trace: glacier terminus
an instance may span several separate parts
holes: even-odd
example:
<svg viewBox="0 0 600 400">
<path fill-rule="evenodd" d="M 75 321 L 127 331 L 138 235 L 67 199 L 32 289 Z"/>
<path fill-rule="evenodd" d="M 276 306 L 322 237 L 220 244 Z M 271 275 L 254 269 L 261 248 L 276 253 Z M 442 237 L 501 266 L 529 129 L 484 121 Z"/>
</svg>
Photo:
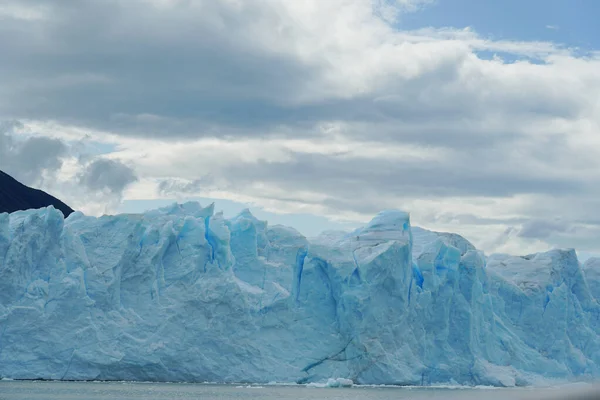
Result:
<svg viewBox="0 0 600 400">
<path fill-rule="evenodd" d="M 379 213 L 370 223 L 352 232 L 327 232 L 308 240 L 295 229 L 259 221 L 247 210 L 230 219 L 192 201 L 140 214 L 92 217 L 76 212 L 65 219 L 54 207 L 0 214 L 0 378 L 26 379 L 230 382 L 324 382 L 332 378 L 363 384 L 428 385 L 441 384 L 512 386 L 533 385 L 543 380 L 586 380 L 600 376 L 600 260 L 594 258 L 581 265 L 574 250 L 556 250 L 527 256 L 485 255 L 461 236 L 411 227 L 408 213 L 393 210 Z"/>
</svg>

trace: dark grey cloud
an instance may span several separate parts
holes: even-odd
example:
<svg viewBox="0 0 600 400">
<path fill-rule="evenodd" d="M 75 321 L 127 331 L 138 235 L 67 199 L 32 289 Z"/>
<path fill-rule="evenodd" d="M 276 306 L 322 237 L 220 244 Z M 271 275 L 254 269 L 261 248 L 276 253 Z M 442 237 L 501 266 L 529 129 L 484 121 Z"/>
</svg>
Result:
<svg viewBox="0 0 600 400">
<path fill-rule="evenodd" d="M 6 0 L 21 6 L 45 6 L 45 16 L 38 20 L 26 21 L 5 19 L 0 26 L 0 53 L 4 55 L 0 68 L 0 95 L 12 100 L 0 103 L 0 114 L 18 118 L 48 119 L 111 130 L 123 134 L 164 138 L 231 137 L 285 135 L 318 135 L 314 127 L 325 121 L 345 121 L 359 124 L 348 133 L 363 138 L 456 146 L 493 146 L 502 138 L 506 140 L 519 133 L 506 128 L 492 129 L 485 123 L 490 117 L 516 121 L 551 115 L 570 119 L 579 113 L 584 98 L 557 90 L 549 93 L 539 82 L 526 87 L 515 87 L 484 79 L 476 74 L 467 82 L 462 81 L 468 54 L 460 51 L 427 65 L 417 74 L 390 76 L 378 89 L 350 95 L 330 94 L 328 76 L 332 74 L 332 62 L 325 53 L 311 58 L 304 58 L 278 46 L 315 46 L 300 41 L 298 23 L 275 5 L 241 1 L 236 8 L 230 2 L 210 1 L 180 2 L 168 7 L 153 6 L 149 1 L 85 0 L 56 2 L 49 0 Z"/>
<path fill-rule="evenodd" d="M 86 187 L 92 190 L 101 192 L 105 190 L 120 196 L 126 187 L 138 179 L 134 170 L 130 167 L 117 160 L 99 158 L 89 163 L 84 170 L 79 176 L 79 182 Z"/>
<path fill-rule="evenodd" d="M 14 89 L 12 102 L 4 104 L 0 111 L 17 117 L 46 118 L 112 129 L 122 132 L 164 137 L 209 131 L 214 132 L 215 126 L 222 126 L 226 134 L 228 126 L 265 126 L 266 121 L 293 119 L 295 111 L 286 107 L 287 99 L 315 74 L 313 67 L 252 45 L 252 41 L 243 30 L 258 19 L 276 23 L 279 18 L 276 10 L 248 5 L 240 13 L 217 1 L 195 2 L 202 7 L 191 9 L 183 1 L 179 7 L 163 9 L 138 1 L 127 2 L 90 0 L 57 2 L 28 0 L 25 4 L 46 5 L 50 11 L 47 19 L 28 22 L 22 20 L 0 26 L 0 49 L 6 61 L 0 67 L 4 80 L 2 84 Z M 149 125 L 136 116 L 149 114 L 164 116 L 163 124 L 152 121 Z"/>
<path fill-rule="evenodd" d="M 345 187 L 352 191 L 374 189 L 398 195 L 410 193 L 415 196 L 466 196 L 487 195 L 495 197 L 509 196 L 520 193 L 540 193 L 549 194 L 566 191 L 574 191 L 582 189 L 581 184 L 571 179 L 546 176 L 533 176 L 533 174 L 520 174 L 514 169 L 497 168 L 493 165 L 479 165 L 475 168 L 469 160 L 443 161 L 438 162 L 429 160 L 425 162 L 399 159 L 392 160 L 369 158 L 341 157 L 304 153 L 293 153 L 293 160 L 281 163 L 260 161 L 254 165 L 246 165 L 230 168 L 228 175 L 234 176 L 241 181 L 263 180 L 285 185 L 325 188 Z"/>
<path fill-rule="evenodd" d="M 121 200 L 124 191 L 128 185 L 136 181 L 137 177 L 133 169 L 117 160 L 107 159 L 88 154 L 85 140 L 73 143 L 68 143 L 62 140 L 43 136 L 23 136 L 14 132 L 24 127 L 20 121 L 5 121 L 0 123 L 0 169 L 27 185 L 49 191 L 76 208 L 89 203 L 98 202 L 113 206 Z M 68 157 L 77 162 L 70 166 L 80 171 L 74 179 L 60 179 L 61 168 Z"/>
<path fill-rule="evenodd" d="M 533 219 L 535 220 L 530 220 L 524 223 L 518 233 L 519 237 L 534 239 L 548 239 L 552 234 L 572 232 L 574 228 L 570 223 L 566 221 L 542 219 Z"/>
<path fill-rule="evenodd" d="M 21 125 L 17 122 L 5 122 L 0 125 L 0 169 L 13 176 L 22 182 L 28 185 L 38 185 L 43 183 L 43 179 L 45 174 L 53 175 L 60 169 L 63 163 L 63 159 L 68 153 L 68 147 L 62 140 L 45 137 L 29 137 L 19 141 L 12 133 L 13 129 Z"/>
<path fill-rule="evenodd" d="M 518 226 L 512 226 L 507 228 L 506 232 L 497 239 L 500 242 L 505 242 L 511 238 L 515 238 L 530 242 L 539 242 L 546 243 L 549 248 L 574 248 L 579 251 L 600 253 L 599 241 L 600 235 L 600 224 L 593 221 L 579 221 L 560 217 L 562 218 L 532 218 L 526 220 Z"/>
<path fill-rule="evenodd" d="M 557 195 L 585 190 L 583 184 L 568 177 L 542 176 L 520 170 L 518 166 L 510 168 L 492 163 L 481 163 L 481 156 L 464 157 L 451 160 L 422 162 L 417 160 L 364 158 L 301 153 L 290 153 L 290 160 L 283 162 L 271 162 L 261 161 L 250 164 L 233 164 L 220 171 L 223 178 L 228 180 L 234 190 L 246 193 L 253 190 L 252 185 L 256 182 L 262 182 L 290 193 L 289 201 L 307 201 L 295 197 L 294 193 L 305 191 L 326 194 L 326 199 L 318 202 L 334 210 L 360 212 L 366 214 L 375 213 L 386 207 L 398 207 L 398 200 L 412 198 L 430 198 L 487 196 L 505 198 L 521 194 Z"/>
</svg>

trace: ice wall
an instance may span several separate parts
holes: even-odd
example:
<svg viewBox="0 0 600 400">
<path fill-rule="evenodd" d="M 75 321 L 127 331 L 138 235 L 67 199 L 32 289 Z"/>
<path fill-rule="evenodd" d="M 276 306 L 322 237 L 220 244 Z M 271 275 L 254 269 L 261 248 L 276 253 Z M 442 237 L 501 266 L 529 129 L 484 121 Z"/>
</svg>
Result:
<svg viewBox="0 0 600 400">
<path fill-rule="evenodd" d="M 367 384 L 415 384 L 451 383 L 508 386 L 533 384 L 542 379 L 587 379 L 599 375 L 600 356 L 599 315 L 600 261 L 591 259 L 582 268 L 572 250 L 559 250 L 523 257 L 495 255 L 487 259 L 464 238 L 410 227 L 408 214 L 398 211 L 381 212 L 368 225 L 351 233 L 329 232 L 309 241 L 294 229 L 260 222 L 247 210 L 230 220 L 193 202 L 141 214 L 93 218 L 75 212 L 66 220 L 52 207 L 0 215 L 0 377 L 16 378 L 247 382 L 310 382 L 340 377 Z"/>
</svg>

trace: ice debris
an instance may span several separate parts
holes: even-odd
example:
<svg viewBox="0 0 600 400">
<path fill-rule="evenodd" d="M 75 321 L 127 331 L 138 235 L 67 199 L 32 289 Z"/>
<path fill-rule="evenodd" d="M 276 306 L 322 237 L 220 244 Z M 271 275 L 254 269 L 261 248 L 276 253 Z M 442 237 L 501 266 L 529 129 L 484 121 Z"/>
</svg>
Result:
<svg viewBox="0 0 600 400">
<path fill-rule="evenodd" d="M 329 378 L 326 382 L 322 383 L 316 382 L 307 383 L 307 387 L 323 388 L 348 388 L 353 386 L 354 384 L 352 380 L 344 378 Z"/>
</svg>

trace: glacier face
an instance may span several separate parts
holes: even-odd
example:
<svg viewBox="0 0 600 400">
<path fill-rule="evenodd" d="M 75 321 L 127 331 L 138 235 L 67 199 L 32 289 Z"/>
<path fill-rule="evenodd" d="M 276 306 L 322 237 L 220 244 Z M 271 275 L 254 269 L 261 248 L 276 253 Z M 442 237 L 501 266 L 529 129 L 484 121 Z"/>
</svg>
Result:
<svg viewBox="0 0 600 400">
<path fill-rule="evenodd" d="M 311 382 L 346 377 L 357 383 L 426 385 L 436 383 L 476 384 L 506 386 L 534 384 L 541 379 L 580 379 L 600 376 L 600 305 L 600 259 L 580 265 L 573 250 L 558 250 L 522 257 L 503 255 L 486 257 L 463 237 L 411 228 L 408 214 L 398 211 L 383 211 L 364 227 L 352 232 L 327 232 L 309 240 L 290 227 L 269 226 L 246 211 L 231 219 L 195 203 L 187 203 L 137 215 L 88 217 L 76 212 L 66 219 L 52 207 L 0 215 L 0 377 L 19 379 L 70 379 L 247 382 Z"/>
</svg>

